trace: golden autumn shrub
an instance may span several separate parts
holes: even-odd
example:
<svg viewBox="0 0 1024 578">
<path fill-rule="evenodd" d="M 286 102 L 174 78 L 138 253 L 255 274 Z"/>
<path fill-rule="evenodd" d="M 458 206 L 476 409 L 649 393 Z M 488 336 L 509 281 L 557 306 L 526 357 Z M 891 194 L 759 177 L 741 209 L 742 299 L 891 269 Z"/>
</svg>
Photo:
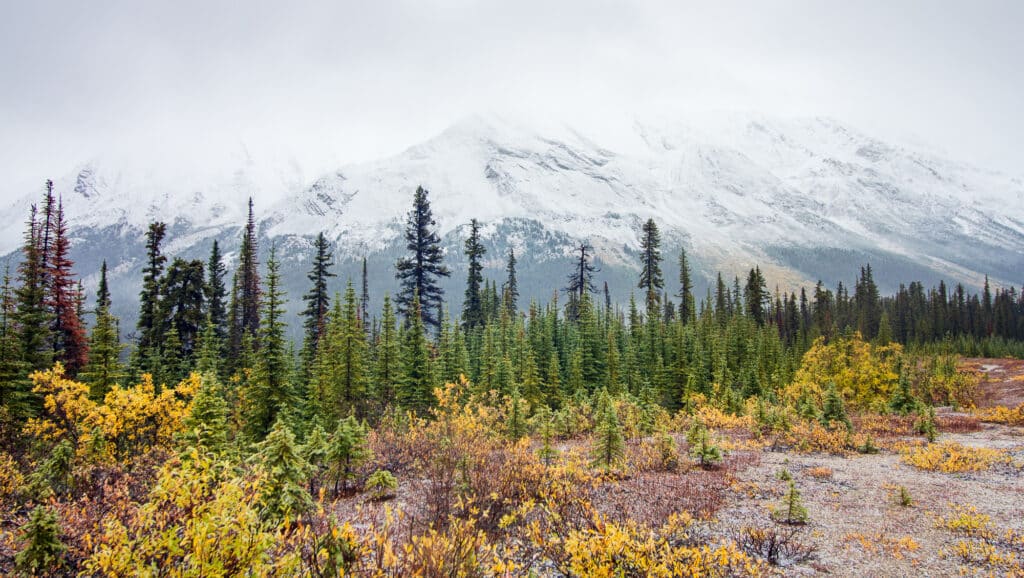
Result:
<svg viewBox="0 0 1024 578">
<path fill-rule="evenodd" d="M 793 381 L 784 391 L 784 397 L 793 404 L 806 395 L 821 405 L 826 387 L 830 383 L 835 383 L 837 389 L 852 410 L 873 410 L 879 413 L 883 411 L 899 381 L 899 367 L 902 357 L 902 346 L 898 344 L 875 345 L 863 340 L 858 332 L 851 338 L 835 339 L 827 343 L 819 337 L 804 355 Z"/>
<path fill-rule="evenodd" d="M 921 469 L 946 473 L 955 473 L 984 471 L 999 463 L 1012 463 L 1010 456 L 1004 451 L 990 448 L 966 446 L 953 442 L 944 442 L 940 443 L 931 443 L 923 447 L 912 447 L 904 451 L 902 458 L 904 462 Z"/>
<path fill-rule="evenodd" d="M 83 564 L 86 572 L 110 577 L 133 576 L 217 577 L 243 574 L 265 576 L 290 576 L 296 574 L 299 562 L 297 553 L 280 550 L 282 529 L 261 519 L 259 501 L 258 482 L 238 477 L 225 465 L 195 451 L 188 461 L 167 463 L 148 499 L 126 523 L 114 517 L 105 521 L 102 535 L 97 537 L 93 555 Z"/>
<path fill-rule="evenodd" d="M 52 369 L 31 374 L 35 392 L 43 396 L 44 413 L 39 417 L 30 419 L 25 427 L 26 434 L 48 444 L 67 439 L 72 443 L 80 457 L 87 457 L 94 461 L 115 460 L 120 463 L 156 447 L 167 448 L 171 446 L 175 435 L 182 430 L 182 420 L 189 414 L 191 400 L 202 381 L 198 374 L 193 374 L 175 386 L 157 393 L 151 377 L 145 374 L 140 383 L 130 387 L 114 387 L 106 395 L 102 404 L 90 400 L 88 385 L 66 378 L 62 366 L 58 364 Z"/>
</svg>

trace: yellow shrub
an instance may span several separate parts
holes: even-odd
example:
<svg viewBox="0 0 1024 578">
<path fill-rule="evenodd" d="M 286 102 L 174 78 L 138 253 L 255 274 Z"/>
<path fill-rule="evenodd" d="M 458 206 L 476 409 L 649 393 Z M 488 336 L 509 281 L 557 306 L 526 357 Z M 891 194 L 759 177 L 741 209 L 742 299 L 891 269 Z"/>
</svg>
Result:
<svg viewBox="0 0 1024 578">
<path fill-rule="evenodd" d="M 981 420 L 985 422 L 996 423 L 1018 426 L 1024 426 L 1024 404 L 1020 404 L 1016 408 L 1012 409 L 1004 406 L 999 406 L 978 410 L 976 413 Z"/>
<path fill-rule="evenodd" d="M 863 340 L 859 333 L 848 339 L 835 339 L 828 343 L 822 338 L 818 338 L 804 356 L 792 384 L 785 388 L 785 398 L 794 403 L 804 395 L 809 395 L 820 404 L 827 384 L 833 382 L 851 408 L 863 410 L 883 408 L 888 402 L 893 390 L 898 384 L 899 376 L 897 368 L 902 355 L 902 346 L 895 343 L 878 347 Z"/>
<path fill-rule="evenodd" d="M 921 448 L 910 448 L 904 452 L 902 458 L 904 462 L 924 470 L 948 473 L 956 473 L 987 470 L 997 463 L 1011 463 L 1011 459 L 1005 451 L 987 448 L 964 446 L 954 442 L 931 443 Z"/>
<path fill-rule="evenodd" d="M 563 571 L 570 575 L 598 577 L 641 576 L 663 577 L 684 576 L 762 576 L 768 573 L 767 568 L 744 552 L 731 542 L 720 545 L 687 546 L 677 535 L 690 524 L 672 519 L 658 531 L 652 531 L 633 522 L 617 523 L 597 517 L 591 529 L 573 531 L 565 538 L 564 547 L 567 558 Z"/>
<path fill-rule="evenodd" d="M 953 532 L 972 536 L 988 534 L 992 525 L 990 516 L 978 512 L 974 505 L 964 504 L 953 504 L 951 513 L 946 516 L 940 516 L 936 518 L 936 526 Z"/>
</svg>

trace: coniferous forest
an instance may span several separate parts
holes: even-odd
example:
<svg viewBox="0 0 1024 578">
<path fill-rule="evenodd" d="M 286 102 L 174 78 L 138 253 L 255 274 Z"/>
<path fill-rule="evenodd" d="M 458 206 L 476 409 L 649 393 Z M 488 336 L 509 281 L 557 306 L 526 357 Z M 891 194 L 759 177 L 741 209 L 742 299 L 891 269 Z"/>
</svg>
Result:
<svg viewBox="0 0 1024 578">
<path fill-rule="evenodd" d="M 874 495 L 899 514 L 947 505 L 914 506 L 916 489 L 882 479 L 893 469 L 935 476 L 987 475 L 1019 485 L 1023 459 L 1019 450 L 983 447 L 960 438 L 988 427 L 1020 432 L 1024 407 L 991 399 L 982 358 L 1024 358 L 1024 288 L 985 285 L 978 293 L 956 284 L 929 287 L 910 279 L 890 296 L 879 292 L 869 263 L 850 271 L 851 284 L 777 289 L 755 263 L 743 277 L 718 275 L 712 289 L 700 296 L 686 251 L 663 253 L 658 222 L 649 219 L 637 232 L 640 250 L 635 292 L 627 297 L 610 295 L 589 243 L 572 247 L 573 263 L 544 303 L 521 298 L 513 250 L 500 278 L 485 278 L 481 223 L 472 220 L 463 246 L 468 265 L 461 310 L 451 310 L 438 280 L 451 276 L 430 205 L 431 191 L 415 189 L 405 225 L 406 253 L 394 263 L 363 259 L 361 279 L 337 279 L 334 247 L 322 232 L 314 240 L 306 293 L 287 295 L 275 246 L 259 239 L 252 200 L 237 257 L 229 263 L 215 240 L 206 260 L 186 260 L 169 253 L 169 226 L 154 221 L 145 232 L 145 258 L 136 327 L 124 327 L 113 314 L 105 262 L 94 295 L 85 292 L 70 254 L 70 220 L 50 182 L 43 197 L 27 214 L 22 249 L 0 289 L 0 573 L 30 575 L 143 576 L 763 576 L 796 569 L 826 572 L 835 544 L 910 560 L 925 554 L 917 536 L 859 534 L 852 528 L 830 542 L 814 524 L 842 514 L 845 468 L 870 468 Z M 1021 576 L 1024 530 L 960 504 L 931 524 L 951 540 L 931 572 L 964 571 Z M 378 297 L 366 274 L 373 269 L 392 271 L 401 288 L 371 311 Z M 291 341 L 284 308 L 300 301 L 301 340 Z M 665 278 L 662 265 L 677 261 L 679 278 Z"/>
</svg>

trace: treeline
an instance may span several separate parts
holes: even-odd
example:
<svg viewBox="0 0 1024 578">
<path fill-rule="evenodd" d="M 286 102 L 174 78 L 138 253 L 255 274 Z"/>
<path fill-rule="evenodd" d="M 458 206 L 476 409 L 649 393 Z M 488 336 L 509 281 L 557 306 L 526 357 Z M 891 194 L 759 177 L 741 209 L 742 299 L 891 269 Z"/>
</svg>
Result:
<svg viewBox="0 0 1024 578">
<path fill-rule="evenodd" d="M 563 288 L 546 303 L 520 303 L 515 254 L 510 250 L 503 280 L 485 279 L 482 264 L 486 252 L 475 219 L 464 247 L 469 264 L 462 311 L 448 311 L 438 279 L 449 275 L 426 190 L 417 188 L 405 231 L 408 253 L 394 265 L 401 291 L 384 297 L 382 311 L 371 312 L 365 258 L 361 282 L 331 296 L 332 247 L 322 233 L 316 238 L 308 291 L 302 297 L 303 342 L 293 345 L 286 337 L 280 267 L 273 247 L 260 254 L 251 200 L 237 267 L 230 276 L 216 240 L 206 261 L 167 257 L 163 251 L 167 228 L 162 222 L 148 226 L 138 321 L 130 344 L 122 343 L 118 320 L 112 315 L 106 263 L 101 267 L 90 336 L 86 336 L 85 296 L 71 269 L 65 212 L 49 181 L 41 208 L 31 207 L 20 264 L 5 276 L 0 298 L 0 399 L 9 423 L 20 423 L 38 413 L 41 401 L 27 375 L 62 362 L 67 375 L 89 385 L 91 397 L 99 402 L 113 386 L 136 382 L 143 373 L 152 375 L 156 384 L 176 384 L 194 371 L 217 376 L 223 401 L 232 409 L 237 431 L 253 440 L 263 439 L 280 417 L 302 432 L 312 423 L 333 424 L 350 414 L 373 421 L 393 407 L 423 412 L 434 402 L 433 388 L 466 375 L 478 392 L 494 391 L 537 407 L 556 407 L 603 389 L 679 409 L 697 394 L 724 400 L 738 408 L 750 396 L 770 399 L 792 379 L 802 357 L 814 341 L 857 332 L 875 342 L 974 351 L 998 342 L 1001 351 L 1020 354 L 1024 331 L 1024 295 L 1011 287 L 971 294 L 961 285 L 928 289 L 916 281 L 887 297 L 880 296 L 869 264 L 861 269 L 855 286 L 771 293 L 758 266 L 729 282 L 719 274 L 713 288 L 697 300 L 687 253 L 678 252 L 679 279 L 665 280 L 660 234 L 653 219 L 642 226 L 638 290 L 624 309 L 614 305 L 606 284 L 600 285 L 590 245 L 580 244 Z M 130 348 L 127 365 L 121 351 Z"/>
</svg>

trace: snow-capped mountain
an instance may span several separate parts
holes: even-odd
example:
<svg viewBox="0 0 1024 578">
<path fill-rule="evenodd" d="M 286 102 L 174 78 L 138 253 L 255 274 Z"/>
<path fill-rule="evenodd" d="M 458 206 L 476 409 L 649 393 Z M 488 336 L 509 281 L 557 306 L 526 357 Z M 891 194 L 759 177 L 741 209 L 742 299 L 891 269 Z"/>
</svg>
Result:
<svg viewBox="0 0 1024 578">
<path fill-rule="evenodd" d="M 238 168 L 211 175 L 170 178 L 165 174 L 93 163 L 56 182 L 69 216 L 76 259 L 83 274 L 95 272 L 102 257 L 125 279 L 136 279 L 145 225 L 154 219 L 171 223 L 167 252 L 200 259 L 213 238 L 220 238 L 230 252 L 236 244 L 250 193 L 281 198 L 273 207 L 256 206 L 263 236 L 274 241 L 292 279 L 292 296 L 301 295 L 310 237 L 323 230 L 336 243 L 342 275 L 354 273 L 354 261 L 368 255 L 377 284 L 391 290 L 391 266 L 402 245 L 402 224 L 416 186 L 428 188 L 437 223 L 455 269 L 451 287 L 459 287 L 463 229 L 472 217 L 483 221 L 494 278 L 509 247 L 514 247 L 528 278 L 527 294 L 546 299 L 559 287 L 572 245 L 586 239 L 597 248 L 603 272 L 618 300 L 626 300 L 632 283 L 640 223 L 652 217 L 660 224 L 665 244 L 667 278 L 673 279 L 676 248 L 686 246 L 700 277 L 711 278 L 718 269 L 732 277 L 759 263 L 772 284 L 787 288 L 817 280 L 850 280 L 860 265 L 870 261 L 884 288 L 915 278 L 931 283 L 940 278 L 977 287 L 987 273 L 998 283 L 1019 283 L 1024 264 L 1024 181 L 949 160 L 933 154 L 878 140 L 830 119 L 780 119 L 746 115 L 722 115 L 689 121 L 638 122 L 612 140 L 567 127 L 539 130 L 489 117 L 471 117 L 389 159 L 343 167 L 308 181 L 294 161 L 270 166 L 245 158 Z M 29 205 L 40 196 L 35 192 L 0 212 L 5 228 L 0 253 L 16 249 Z M 129 284 L 124 295 L 131 301 L 137 286 Z"/>
</svg>

